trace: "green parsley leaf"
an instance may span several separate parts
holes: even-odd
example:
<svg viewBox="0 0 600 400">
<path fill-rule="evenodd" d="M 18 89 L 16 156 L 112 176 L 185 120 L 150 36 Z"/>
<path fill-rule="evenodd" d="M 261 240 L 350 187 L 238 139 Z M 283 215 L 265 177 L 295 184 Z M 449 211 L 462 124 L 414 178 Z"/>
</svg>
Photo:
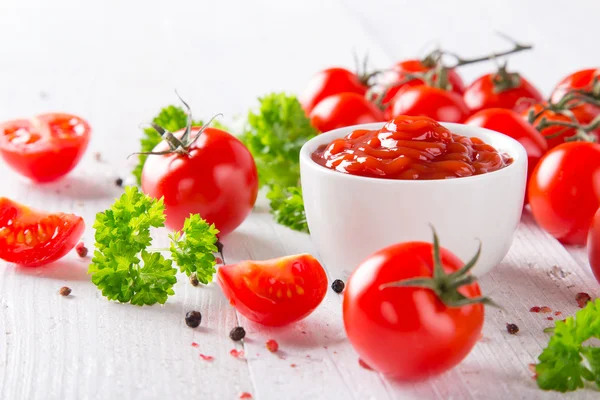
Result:
<svg viewBox="0 0 600 400">
<path fill-rule="evenodd" d="M 153 119 L 153 123 L 158 125 L 171 132 L 175 132 L 186 127 L 187 123 L 187 113 L 181 108 L 176 106 L 170 105 L 161 110 L 159 114 Z M 151 127 L 143 129 L 144 136 L 140 139 L 140 152 L 151 152 L 162 140 L 162 136 Z M 138 184 L 141 184 L 141 177 L 144 165 L 148 156 L 141 154 L 138 157 L 138 163 L 132 173 L 135 177 Z M 217 121 L 213 121 L 212 126 L 224 130 L 228 130 L 225 126 Z M 193 126 L 201 126 L 204 124 L 202 120 L 194 120 L 192 123 Z"/>
<path fill-rule="evenodd" d="M 553 335 L 550 339 L 549 343 L 538 358 L 540 363 L 536 365 L 537 381 L 539 388 L 546 390 L 553 390 L 561 392 L 573 391 L 584 387 L 584 381 L 594 382 L 600 388 L 600 348 L 582 345 L 583 343 L 592 338 L 600 339 L 600 298 L 593 302 L 589 302 L 586 307 L 578 311 L 574 317 L 570 316 L 564 321 L 556 321 Z"/>
<path fill-rule="evenodd" d="M 182 232 L 175 232 L 169 236 L 172 240 L 170 248 L 172 256 L 180 267 L 181 272 L 185 272 L 188 277 L 195 271 L 199 281 L 205 284 L 212 280 L 213 275 L 216 271 L 215 267 L 216 263 L 213 253 L 217 252 L 216 244 L 218 231 L 214 224 L 210 225 L 197 214 L 194 214 L 185 220 Z"/>
<path fill-rule="evenodd" d="M 153 199 L 138 191 L 137 187 L 126 187 L 125 192 L 108 210 L 97 214 L 94 225 L 95 233 L 95 251 L 88 271 L 92 276 L 92 281 L 108 299 L 140 305 L 146 304 L 151 305 L 157 302 L 163 304 L 173 292 L 172 288 L 176 281 L 176 269 L 172 267 L 172 260 L 166 260 L 158 253 L 149 253 L 144 249 L 151 244 L 150 227 L 163 227 L 165 219 L 163 201 Z"/>
<path fill-rule="evenodd" d="M 271 187 L 270 191 L 267 193 L 267 197 L 270 201 L 271 213 L 279 224 L 286 226 L 294 230 L 307 233 L 309 232 L 305 213 L 301 187 L 290 187 L 284 189 L 276 185 Z"/>
<path fill-rule="evenodd" d="M 250 111 L 247 118 L 247 123 L 243 133 L 240 138 L 247 147 L 253 156 L 257 166 L 261 186 L 278 185 L 285 188 L 298 185 L 300 175 L 299 166 L 299 157 L 300 149 L 305 142 L 319 133 L 312 125 L 309 120 L 296 97 L 282 93 L 273 93 L 259 99 L 260 105 L 257 113 Z"/>
<path fill-rule="evenodd" d="M 159 252 L 149 252 L 146 248 L 152 244 L 150 229 L 164 226 L 165 220 L 163 200 L 156 200 L 140 192 L 137 187 L 125 187 L 125 193 L 107 210 L 97 214 L 94 225 L 95 233 L 95 251 L 88 271 L 92 276 L 92 281 L 108 299 L 140 305 L 164 304 L 170 295 L 174 294 L 173 287 L 177 280 L 176 276 L 177 270 L 173 265 L 174 259 L 180 270 L 188 275 L 196 271 L 201 282 L 208 283 L 215 272 L 215 256 L 218 230 L 195 214 L 185 220 L 183 231 L 170 235 L 171 241 L 170 249 L 173 260 L 164 258 Z"/>
</svg>

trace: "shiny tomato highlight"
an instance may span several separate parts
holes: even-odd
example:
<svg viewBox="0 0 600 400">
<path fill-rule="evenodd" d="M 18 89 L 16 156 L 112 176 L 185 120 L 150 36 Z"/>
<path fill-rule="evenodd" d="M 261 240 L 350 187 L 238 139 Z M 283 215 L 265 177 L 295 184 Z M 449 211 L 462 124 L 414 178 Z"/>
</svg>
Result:
<svg viewBox="0 0 600 400">
<path fill-rule="evenodd" d="M 231 232 L 241 224 L 253 208 L 258 192 L 258 176 L 253 157 L 247 149 L 237 138 L 222 130 L 208 127 L 188 150 L 189 155 L 172 153 L 163 155 L 152 155 L 148 157 L 142 172 L 142 188 L 145 193 L 156 198 L 164 198 L 167 227 L 176 230 L 182 229 L 185 219 L 191 214 L 198 214 L 210 224 L 214 223 L 221 238 Z M 169 150 L 168 144 L 164 141 L 156 146 L 154 153 Z M 197 135 L 200 127 L 193 127 L 191 136 Z M 180 135 L 184 131 L 179 131 L 176 135 Z"/>
<path fill-rule="evenodd" d="M 423 242 L 407 242 L 385 248 L 373 254 L 359 265 L 350 278 L 344 295 L 343 306 L 344 325 L 351 344 L 367 365 L 385 375 L 406 381 L 421 380 L 447 371 L 462 361 L 469 353 L 481 336 L 484 318 L 484 305 L 473 304 L 457 307 L 449 307 L 430 289 L 415 287 L 384 287 L 383 285 L 419 277 L 432 278 L 434 269 L 433 244 Z M 440 248 L 441 264 L 447 274 L 458 271 L 464 264 L 447 249 Z M 471 299 L 481 297 L 481 290 L 476 282 L 458 288 L 459 293 Z"/>
<path fill-rule="evenodd" d="M 585 245 L 590 225 L 594 215 L 600 206 L 600 145 L 586 142 L 572 142 L 562 144 L 550 150 L 540 161 L 534 171 L 529 182 L 529 201 L 533 215 L 538 224 L 556 238 L 566 244 Z"/>
<path fill-rule="evenodd" d="M 49 213 L 33 209 L 6 198 L 0 196 L 0 259 L 23 266 L 34 267 L 44 265 L 60 259 L 73 249 L 85 231 L 85 224 L 82 218 L 72 214 L 58 213 Z"/>
<path fill-rule="evenodd" d="M 322 266 L 315 258 L 308 254 L 300 254 L 264 261 L 244 261 L 237 264 L 221 266 L 218 271 L 218 282 L 229 301 L 241 314 L 252 321 L 266 325 L 277 326 L 288 324 L 299 320 L 309 315 L 322 301 L 327 291 L 327 276 Z"/>
<path fill-rule="evenodd" d="M 88 145 L 91 132 L 90 125 L 83 119 L 73 115 L 61 113 L 50 113 L 39 115 L 30 119 L 15 120 L 0 123 L 0 155 L 11 168 L 22 175 L 36 182 L 49 182 L 54 181 L 66 175 L 78 164 Z"/>
</svg>

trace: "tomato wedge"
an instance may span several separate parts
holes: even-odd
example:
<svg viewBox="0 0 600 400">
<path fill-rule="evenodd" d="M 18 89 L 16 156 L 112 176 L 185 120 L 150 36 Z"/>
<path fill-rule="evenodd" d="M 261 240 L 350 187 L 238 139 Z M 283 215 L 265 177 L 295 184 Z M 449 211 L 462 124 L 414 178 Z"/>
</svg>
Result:
<svg viewBox="0 0 600 400">
<path fill-rule="evenodd" d="M 6 198 L 0 196 L 0 259 L 25 266 L 35 267 L 50 263 L 61 258 L 73 249 L 85 231 L 85 224 L 82 218 L 73 214 L 57 213 L 48 213 L 30 208 Z"/>
<path fill-rule="evenodd" d="M 297 321 L 309 315 L 322 302 L 327 290 L 327 276 L 322 266 L 315 258 L 308 254 L 301 254 L 263 261 L 244 261 L 237 264 L 225 265 L 218 270 L 218 281 L 225 295 L 233 306 L 243 315 L 250 320 L 266 325 L 279 326 Z"/>
<path fill-rule="evenodd" d="M 54 181 L 64 176 L 76 166 L 87 148 L 89 141 L 91 129 L 88 123 L 83 119 L 73 115 L 60 113 L 49 113 L 37 116 L 33 118 L 8 121 L 0 124 L 0 154 L 10 167 L 21 174 L 37 182 L 49 182 Z"/>
</svg>

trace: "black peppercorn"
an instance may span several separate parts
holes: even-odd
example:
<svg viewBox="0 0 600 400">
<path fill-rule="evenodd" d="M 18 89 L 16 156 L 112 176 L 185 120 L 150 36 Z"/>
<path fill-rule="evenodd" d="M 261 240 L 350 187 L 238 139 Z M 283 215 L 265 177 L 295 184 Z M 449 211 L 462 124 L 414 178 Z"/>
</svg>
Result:
<svg viewBox="0 0 600 400">
<path fill-rule="evenodd" d="M 511 323 L 507 323 L 506 326 L 507 330 L 509 334 L 513 334 L 513 335 L 519 332 L 519 327 L 515 324 Z"/>
<path fill-rule="evenodd" d="M 122 187 L 123 183 L 123 179 L 119 177 L 115 181 L 115 185 L 119 187 Z"/>
<path fill-rule="evenodd" d="M 191 311 L 187 312 L 185 317 L 185 321 L 188 327 L 195 328 L 199 326 L 202 318 L 201 313 L 198 311 Z"/>
<path fill-rule="evenodd" d="M 242 340 L 245 336 L 246 333 L 243 327 L 238 327 L 240 326 L 233 328 L 230 332 L 229 336 L 232 340 L 237 341 Z"/>
<path fill-rule="evenodd" d="M 338 279 L 337 279 L 332 283 L 331 287 L 336 293 L 340 293 L 344 290 L 345 286 L 344 282 L 342 280 Z"/>
<path fill-rule="evenodd" d="M 62 296 L 69 296 L 71 292 L 71 290 L 70 288 L 65 286 L 60 288 L 59 293 Z"/>
<path fill-rule="evenodd" d="M 196 272 L 193 272 L 189 277 L 189 279 L 190 283 L 194 286 L 198 286 L 199 284 L 199 280 L 198 280 Z"/>
</svg>

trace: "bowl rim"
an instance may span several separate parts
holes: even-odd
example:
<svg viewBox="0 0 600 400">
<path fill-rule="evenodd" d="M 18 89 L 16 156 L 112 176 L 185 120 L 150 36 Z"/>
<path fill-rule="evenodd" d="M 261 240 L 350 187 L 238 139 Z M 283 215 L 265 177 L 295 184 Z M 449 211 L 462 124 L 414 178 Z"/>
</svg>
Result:
<svg viewBox="0 0 600 400">
<path fill-rule="evenodd" d="M 506 142 L 508 146 L 503 146 L 500 150 L 509 154 L 513 159 L 513 163 L 502 169 L 482 174 L 450 179 L 418 180 L 407 180 L 388 178 L 375 178 L 344 173 L 321 166 L 312 159 L 311 155 L 319 145 L 327 143 L 336 138 L 341 138 L 351 131 L 359 129 L 367 129 L 372 130 L 382 128 L 388 121 L 355 125 L 336 129 L 320 134 L 309 140 L 300 149 L 300 164 L 333 178 L 359 180 L 384 184 L 405 185 L 430 184 L 435 183 L 442 184 L 457 184 L 487 179 L 504 174 L 510 174 L 524 164 L 527 169 L 527 154 L 523 145 L 513 138 L 499 132 L 477 126 L 458 123 L 438 122 L 453 132 L 455 128 L 471 130 L 474 134 L 459 133 L 464 136 L 490 136 Z M 498 150 L 498 145 L 490 144 Z"/>
</svg>

